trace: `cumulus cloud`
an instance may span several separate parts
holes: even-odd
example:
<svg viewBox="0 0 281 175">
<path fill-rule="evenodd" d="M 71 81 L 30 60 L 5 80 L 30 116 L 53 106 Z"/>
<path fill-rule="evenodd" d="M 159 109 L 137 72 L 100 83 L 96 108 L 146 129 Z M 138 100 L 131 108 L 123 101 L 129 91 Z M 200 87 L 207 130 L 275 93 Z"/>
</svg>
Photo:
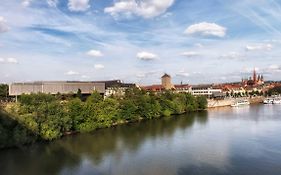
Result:
<svg viewBox="0 0 281 175">
<path fill-rule="evenodd" d="M 190 26 L 186 29 L 184 33 L 188 35 L 194 35 L 206 37 L 210 36 L 215 37 L 221 37 L 221 38 L 225 36 L 226 34 L 227 29 L 226 28 L 215 23 L 202 22 L 200 23 L 194 24 Z"/>
<path fill-rule="evenodd" d="M 22 4 L 23 7 L 27 7 L 30 6 L 30 5 L 32 1 L 33 0 L 23 0 L 21 4 Z"/>
<path fill-rule="evenodd" d="M 140 16 L 144 18 L 152 18 L 160 15 L 166 12 L 167 9 L 173 4 L 175 0 L 118 0 L 118 1 L 114 3 L 112 7 L 105 7 L 104 12 L 116 17 L 123 15 L 128 17 L 133 15 Z"/>
<path fill-rule="evenodd" d="M 245 51 L 268 51 L 272 50 L 273 47 L 272 44 L 254 44 L 252 45 L 247 45 L 245 49 L 247 50 Z"/>
<path fill-rule="evenodd" d="M 86 53 L 88 56 L 95 57 L 102 57 L 103 55 L 104 54 L 100 52 L 102 51 L 96 50 L 91 50 Z"/>
<path fill-rule="evenodd" d="M 90 7 L 89 1 L 91 0 L 68 0 L 68 7 L 70 11 L 72 11 L 79 12 L 88 10 Z"/>
<path fill-rule="evenodd" d="M 14 64 L 18 64 L 18 60 L 14 58 L 7 58 L 6 62 L 9 63 Z"/>
<path fill-rule="evenodd" d="M 140 72 L 136 74 L 136 77 L 138 78 L 142 78 L 151 77 L 149 76 L 155 75 L 161 72 L 158 70 L 152 70 L 150 71 L 144 72 Z"/>
<path fill-rule="evenodd" d="M 101 64 L 96 64 L 95 63 L 94 68 L 98 70 L 106 68 L 105 67 L 105 66 Z"/>
<path fill-rule="evenodd" d="M 9 30 L 9 26 L 8 28 L 6 21 L 7 22 L 4 17 L 0 16 L 0 33 L 3 33 L 8 31 Z"/>
<path fill-rule="evenodd" d="M 183 77 L 189 77 L 190 75 L 188 72 L 183 69 L 184 70 L 182 70 L 177 73 L 176 72 L 176 76 Z"/>
<path fill-rule="evenodd" d="M 51 7 L 56 7 L 58 2 L 58 0 L 47 0 L 47 4 Z"/>
<path fill-rule="evenodd" d="M 146 60 L 146 61 L 150 60 L 154 60 L 158 58 L 159 57 L 155 54 L 148 52 L 142 51 L 144 52 L 141 52 L 137 53 L 136 57 L 142 60 Z"/>
<path fill-rule="evenodd" d="M 71 70 L 67 72 L 64 74 L 72 76 L 73 75 L 79 75 L 81 73 L 74 71 Z"/>
<path fill-rule="evenodd" d="M 275 65 L 271 65 L 264 70 L 265 73 L 277 73 L 281 72 L 281 66 L 279 65 L 273 64 Z"/>
<path fill-rule="evenodd" d="M 189 57 L 196 57 L 200 55 L 198 52 L 190 51 L 185 52 L 181 53 L 182 56 Z"/>
<path fill-rule="evenodd" d="M 5 58 L 0 58 L 0 63 L 5 64 L 3 63 L 8 64 L 18 64 L 18 60 L 14 58 L 9 58 L 3 59 Z"/>
<path fill-rule="evenodd" d="M 221 55 L 220 58 L 227 59 L 238 59 L 243 57 L 240 53 L 236 52 L 229 52 L 229 53 Z"/>
<path fill-rule="evenodd" d="M 5 61 L 5 59 L 4 58 L 0 58 L 0 63 L 4 63 Z"/>
<path fill-rule="evenodd" d="M 84 79 L 89 79 L 91 77 L 87 75 L 82 75 L 81 78 Z"/>
</svg>

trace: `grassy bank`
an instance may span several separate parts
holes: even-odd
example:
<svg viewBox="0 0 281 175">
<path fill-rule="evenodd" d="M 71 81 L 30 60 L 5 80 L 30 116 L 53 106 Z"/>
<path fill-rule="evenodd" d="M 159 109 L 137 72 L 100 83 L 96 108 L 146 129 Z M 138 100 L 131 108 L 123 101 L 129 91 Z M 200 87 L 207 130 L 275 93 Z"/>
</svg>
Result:
<svg viewBox="0 0 281 175">
<path fill-rule="evenodd" d="M 15 146 L 19 146 L 37 141 L 50 141 L 61 137 L 66 134 L 76 132 L 90 132 L 96 129 L 109 127 L 120 124 L 137 121 L 163 117 L 175 114 L 181 114 L 186 112 L 206 109 L 207 101 L 205 97 L 195 97 L 187 93 L 177 94 L 168 91 L 158 94 L 137 89 L 130 89 L 121 97 L 111 97 L 104 99 L 102 96 L 95 92 L 86 99 L 78 95 L 76 97 L 66 99 L 60 95 L 39 94 L 23 95 L 19 98 L 19 102 L 10 104 L 5 107 L 5 113 L 1 112 L 0 135 L 0 148 Z M 10 121 L 5 124 L 3 125 L 2 121 Z"/>
</svg>

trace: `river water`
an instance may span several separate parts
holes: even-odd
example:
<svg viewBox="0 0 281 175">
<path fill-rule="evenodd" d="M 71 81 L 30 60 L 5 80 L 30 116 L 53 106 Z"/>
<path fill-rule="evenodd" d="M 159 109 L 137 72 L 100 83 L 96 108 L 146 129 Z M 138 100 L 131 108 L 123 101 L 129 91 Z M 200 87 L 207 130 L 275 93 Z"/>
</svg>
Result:
<svg viewBox="0 0 281 175">
<path fill-rule="evenodd" d="M 187 175 L 191 174 L 216 175 L 281 175 L 281 105 L 254 105 L 252 106 L 233 108 L 220 108 L 207 111 L 168 118 L 147 121 L 100 130 L 90 134 L 83 134 L 67 137 L 48 144 L 36 144 L 27 148 L 4 150 L 0 151 L 0 175 L 38 175 L 42 174 L 51 175 L 127 175 Z"/>
</svg>

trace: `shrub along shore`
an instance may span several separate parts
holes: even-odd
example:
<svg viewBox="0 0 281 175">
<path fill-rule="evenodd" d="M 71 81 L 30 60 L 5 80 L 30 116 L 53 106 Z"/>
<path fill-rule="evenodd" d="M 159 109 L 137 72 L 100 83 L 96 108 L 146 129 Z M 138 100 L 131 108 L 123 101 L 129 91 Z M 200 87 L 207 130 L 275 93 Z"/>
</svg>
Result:
<svg viewBox="0 0 281 175">
<path fill-rule="evenodd" d="M 0 111 L 0 148 L 15 147 L 33 143 L 37 141 L 50 141 L 61 137 L 70 133 L 77 133 L 90 132 L 100 128 L 104 128 L 129 122 L 133 122 L 145 119 L 150 119 L 164 117 L 194 111 L 205 110 L 207 105 L 207 101 L 205 97 L 195 97 L 187 93 L 174 93 L 170 91 L 166 91 L 158 94 L 134 88 L 127 90 L 124 96 L 118 97 L 113 96 L 105 99 L 95 91 L 89 97 L 85 99 L 79 93 L 74 97 L 66 98 L 61 95 L 40 94 L 22 95 L 19 99 L 17 103 L 10 103 Z"/>
</svg>

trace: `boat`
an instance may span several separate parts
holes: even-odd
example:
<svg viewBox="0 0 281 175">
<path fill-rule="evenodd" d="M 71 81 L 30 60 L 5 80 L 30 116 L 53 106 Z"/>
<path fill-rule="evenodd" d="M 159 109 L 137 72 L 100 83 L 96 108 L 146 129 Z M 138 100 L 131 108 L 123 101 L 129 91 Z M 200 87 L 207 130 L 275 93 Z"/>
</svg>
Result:
<svg viewBox="0 0 281 175">
<path fill-rule="evenodd" d="M 273 104 L 281 104 L 281 99 L 277 99 L 277 98 L 273 100 Z"/>
<path fill-rule="evenodd" d="M 236 107 L 241 106 L 248 105 L 251 103 L 247 100 L 240 100 L 231 105 L 232 107 Z"/>
<path fill-rule="evenodd" d="M 265 104 L 273 104 L 274 100 L 275 99 L 269 98 L 266 99 L 262 102 Z"/>
</svg>

